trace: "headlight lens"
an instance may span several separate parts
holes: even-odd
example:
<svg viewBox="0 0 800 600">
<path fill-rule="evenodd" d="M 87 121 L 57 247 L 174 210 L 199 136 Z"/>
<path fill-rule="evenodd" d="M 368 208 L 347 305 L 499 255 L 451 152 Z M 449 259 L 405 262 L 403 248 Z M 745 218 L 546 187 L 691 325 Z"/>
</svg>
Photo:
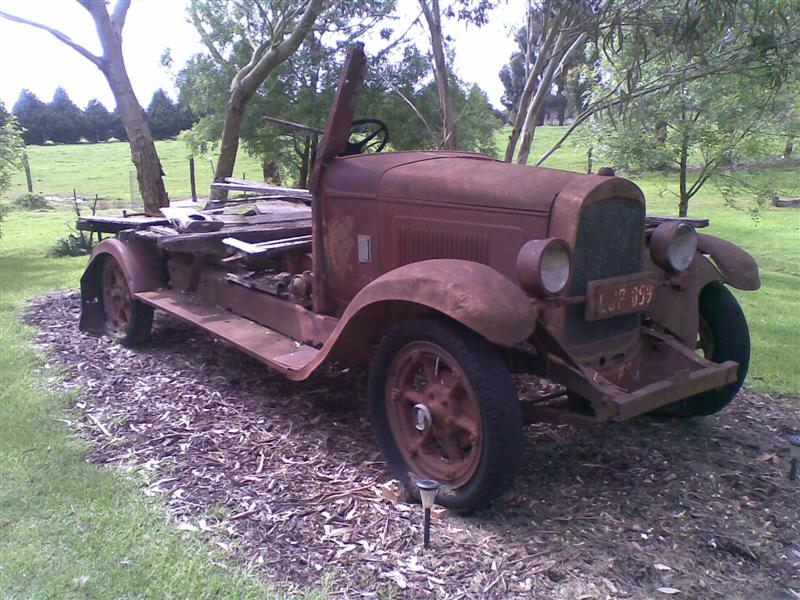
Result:
<svg viewBox="0 0 800 600">
<path fill-rule="evenodd" d="M 521 284 L 523 288 L 537 295 L 548 296 L 557 295 L 565 289 L 571 273 L 571 256 L 570 249 L 564 241 L 556 238 L 549 238 L 542 240 L 531 240 L 524 244 L 518 255 L 517 264 L 517 273 Z"/>
<path fill-rule="evenodd" d="M 697 235 L 693 227 L 685 223 L 675 221 L 660 223 L 652 234 L 650 241 L 650 252 L 654 263 L 663 269 L 674 272 L 680 272 L 686 270 L 693 260 L 697 249 Z"/>
</svg>

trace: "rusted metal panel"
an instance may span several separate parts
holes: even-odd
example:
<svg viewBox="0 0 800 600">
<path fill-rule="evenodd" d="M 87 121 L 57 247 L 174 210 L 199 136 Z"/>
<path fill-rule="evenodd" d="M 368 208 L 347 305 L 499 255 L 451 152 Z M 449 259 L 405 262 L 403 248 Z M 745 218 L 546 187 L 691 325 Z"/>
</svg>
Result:
<svg viewBox="0 0 800 600">
<path fill-rule="evenodd" d="M 337 324 L 337 319 L 318 314 L 292 302 L 264 292 L 231 283 L 227 280 L 228 268 L 222 265 L 207 264 L 204 268 L 193 293 L 205 302 L 224 308 L 301 342 L 320 346 L 327 340 Z M 193 283 L 191 277 L 193 263 L 192 256 L 187 254 L 173 255 L 168 261 L 171 289 L 187 291 Z"/>
<path fill-rule="evenodd" d="M 314 255 L 313 270 L 316 290 L 313 299 L 314 311 L 327 314 L 333 310 L 330 289 L 324 227 L 325 198 L 319 189 L 323 171 L 333 159 L 346 149 L 351 124 L 354 118 L 358 94 L 361 87 L 366 66 L 366 57 L 361 43 L 357 43 L 351 50 L 343 68 L 334 100 L 316 156 L 309 187 L 312 195 L 312 228 Z"/>
<path fill-rule="evenodd" d="M 698 249 L 701 253 L 710 255 L 712 260 L 719 270 L 727 283 L 739 289 L 746 290 L 758 290 L 761 284 L 759 276 L 758 267 L 755 261 L 747 252 L 730 242 L 717 237 L 706 234 L 698 234 Z"/>
</svg>

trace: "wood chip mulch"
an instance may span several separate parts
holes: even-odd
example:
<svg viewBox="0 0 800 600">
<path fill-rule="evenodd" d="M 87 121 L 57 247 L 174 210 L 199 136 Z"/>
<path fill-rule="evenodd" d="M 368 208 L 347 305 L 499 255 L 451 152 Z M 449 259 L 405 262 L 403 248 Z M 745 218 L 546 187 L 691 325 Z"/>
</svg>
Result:
<svg viewBox="0 0 800 600">
<path fill-rule="evenodd" d="M 323 588 L 329 595 L 470 598 L 499 597 L 588 598 L 800 598 L 800 481 L 789 482 L 788 435 L 800 432 L 800 399 L 745 392 L 719 416 L 687 420 L 639 419 L 629 423 L 590 427 L 535 425 L 526 428 L 525 466 L 516 483 L 490 510 L 469 517 L 439 510 L 433 523 L 431 551 L 421 549 L 421 509 L 402 500 L 372 440 L 366 409 L 365 373 L 333 371 L 303 383 L 291 383 L 230 347 L 168 316 L 157 317 L 152 341 L 132 350 L 78 331 L 79 293 L 62 291 L 31 302 L 24 320 L 37 328 L 36 341 L 51 357 L 46 369 L 63 368 L 64 380 L 52 384 L 79 391 L 64 418 L 88 440 L 88 461 L 138 470 L 145 495 L 161 497 L 175 528 L 204 537 L 258 577 L 290 593 Z M 523 394 L 537 385 L 523 380 Z"/>
</svg>

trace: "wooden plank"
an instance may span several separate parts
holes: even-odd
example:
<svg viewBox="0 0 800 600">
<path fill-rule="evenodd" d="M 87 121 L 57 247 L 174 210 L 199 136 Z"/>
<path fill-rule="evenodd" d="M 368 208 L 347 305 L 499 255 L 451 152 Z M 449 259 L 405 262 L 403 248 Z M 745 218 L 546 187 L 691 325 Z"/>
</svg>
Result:
<svg viewBox="0 0 800 600">
<path fill-rule="evenodd" d="M 709 227 L 709 220 L 707 219 L 681 217 L 659 216 L 648 216 L 644 217 L 646 225 L 657 225 L 666 222 L 682 222 L 697 228 Z"/>
<path fill-rule="evenodd" d="M 252 181 L 233 178 L 226 178 L 224 183 L 216 182 L 211 184 L 212 189 L 223 189 L 243 191 L 266 192 L 277 196 L 281 196 L 311 200 L 311 193 L 306 189 L 281 187 L 261 182 Z"/>
<path fill-rule="evenodd" d="M 78 217 L 76 224 L 76 229 L 83 231 L 91 231 L 105 233 L 117 233 L 123 230 L 130 229 L 143 229 L 153 225 L 169 225 L 169 221 L 165 218 L 161 217 L 154 217 L 143 215 L 114 215 L 112 216 L 94 216 Z"/>
<path fill-rule="evenodd" d="M 225 256 L 229 250 L 222 244 L 222 238 L 233 237 L 248 242 L 261 242 L 311 234 L 311 219 L 301 219 L 241 227 L 226 227 L 219 231 L 207 233 L 188 234 L 159 238 L 158 245 L 165 251 L 194 253 L 198 252 L 220 256 Z"/>
</svg>

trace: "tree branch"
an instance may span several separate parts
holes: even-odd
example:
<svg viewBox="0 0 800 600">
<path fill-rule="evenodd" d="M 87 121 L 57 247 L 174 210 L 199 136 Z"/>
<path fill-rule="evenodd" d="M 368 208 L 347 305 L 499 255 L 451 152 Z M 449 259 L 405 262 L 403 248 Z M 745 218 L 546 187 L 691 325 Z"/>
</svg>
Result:
<svg viewBox="0 0 800 600">
<path fill-rule="evenodd" d="M 117 0 L 111 15 L 111 23 L 117 34 L 121 36 L 127 13 L 131 3 L 131 0 Z"/>
<path fill-rule="evenodd" d="M 27 25 L 46 31 L 62 42 L 75 50 L 94 64 L 99 68 L 102 68 L 103 62 L 102 58 L 93 54 L 83 47 L 72 40 L 65 34 L 51 27 L 23 18 L 0 11 L 0 18 L 4 18 L 11 21 Z"/>
</svg>

